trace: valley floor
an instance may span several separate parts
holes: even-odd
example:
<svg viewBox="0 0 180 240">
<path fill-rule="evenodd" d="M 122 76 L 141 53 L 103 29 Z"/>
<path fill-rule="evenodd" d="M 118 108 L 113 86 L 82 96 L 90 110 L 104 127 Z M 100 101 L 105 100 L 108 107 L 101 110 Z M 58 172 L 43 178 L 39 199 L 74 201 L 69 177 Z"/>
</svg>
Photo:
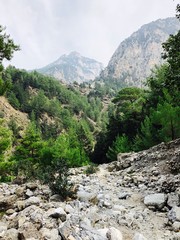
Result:
<svg viewBox="0 0 180 240">
<path fill-rule="evenodd" d="M 176 240 L 180 239 L 180 173 L 172 174 L 169 167 L 180 162 L 180 139 L 168 144 L 161 144 L 148 150 L 139 153 L 125 154 L 118 155 L 118 161 L 107 164 L 99 165 L 97 172 L 88 176 L 84 172 L 85 168 L 71 169 L 71 180 L 77 187 L 77 198 L 62 202 L 56 194 L 52 196 L 47 186 L 42 186 L 35 183 L 27 183 L 22 185 L 4 184 L 0 184 L 0 209 L 2 214 L 0 222 L 0 239 L 9 240 L 27 239 L 76 240 L 163 240 Z"/>
</svg>

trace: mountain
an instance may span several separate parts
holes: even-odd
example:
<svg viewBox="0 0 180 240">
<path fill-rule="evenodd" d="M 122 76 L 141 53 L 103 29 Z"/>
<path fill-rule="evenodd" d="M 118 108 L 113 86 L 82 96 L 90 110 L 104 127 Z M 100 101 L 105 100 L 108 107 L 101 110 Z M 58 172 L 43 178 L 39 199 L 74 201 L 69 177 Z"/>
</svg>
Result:
<svg viewBox="0 0 180 240">
<path fill-rule="evenodd" d="M 119 46 L 111 58 L 107 67 L 101 72 L 100 77 L 102 79 L 113 81 L 115 80 L 120 82 L 129 86 L 136 86 L 141 87 L 144 81 L 149 75 L 151 73 L 151 69 L 155 67 L 155 65 L 160 65 L 163 61 L 161 57 L 163 50 L 161 44 L 167 40 L 170 34 L 174 34 L 180 29 L 180 25 L 179 21 L 175 18 L 168 18 L 166 19 L 161 19 L 142 26 L 139 30 L 135 32 L 128 38 L 121 42 Z"/>
<path fill-rule="evenodd" d="M 59 59 L 52 63 L 40 69 L 37 69 L 37 71 L 43 74 L 52 76 L 67 83 L 71 83 L 75 81 L 79 83 L 86 82 L 92 80 L 94 80 L 99 74 L 102 71 L 103 67 L 102 63 L 96 61 L 92 59 L 81 56 L 79 53 L 75 52 L 71 52 L 70 54 L 66 55 L 62 55 Z"/>
</svg>

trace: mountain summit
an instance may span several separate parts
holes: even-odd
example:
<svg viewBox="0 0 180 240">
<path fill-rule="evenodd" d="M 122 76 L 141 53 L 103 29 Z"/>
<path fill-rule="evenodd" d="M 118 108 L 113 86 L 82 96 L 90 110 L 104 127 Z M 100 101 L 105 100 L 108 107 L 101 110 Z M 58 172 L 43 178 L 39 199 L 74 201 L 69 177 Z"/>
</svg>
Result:
<svg viewBox="0 0 180 240">
<path fill-rule="evenodd" d="M 103 67 L 102 63 L 98 62 L 95 60 L 85 57 L 82 56 L 77 52 L 74 51 L 67 55 L 65 54 L 58 59 L 54 62 L 40 69 L 37 69 L 37 71 L 43 74 L 52 76 L 67 83 L 71 83 L 75 81 L 79 83 L 86 82 L 92 80 L 93 80 L 99 75 L 103 68 Z"/>
<path fill-rule="evenodd" d="M 160 19 L 144 25 L 137 31 L 133 33 L 130 37 L 121 42 L 119 46 L 115 52 L 110 60 L 108 65 L 105 69 L 100 75 L 101 79 L 109 79 L 108 82 L 112 79 L 116 80 L 121 83 L 129 86 L 133 86 L 142 87 L 144 80 L 151 74 L 151 69 L 155 67 L 155 65 L 160 65 L 163 61 L 161 57 L 161 53 L 163 52 L 162 43 L 166 41 L 170 34 L 174 34 L 180 29 L 180 25 L 179 21 L 175 18 L 169 18 L 165 19 Z"/>
</svg>

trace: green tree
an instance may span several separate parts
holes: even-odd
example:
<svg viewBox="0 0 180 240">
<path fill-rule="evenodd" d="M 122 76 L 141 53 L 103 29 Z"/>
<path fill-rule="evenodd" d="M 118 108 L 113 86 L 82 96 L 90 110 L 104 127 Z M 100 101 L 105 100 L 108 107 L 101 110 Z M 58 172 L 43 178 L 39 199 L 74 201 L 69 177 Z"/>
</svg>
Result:
<svg viewBox="0 0 180 240">
<path fill-rule="evenodd" d="M 118 135 L 115 140 L 116 141 L 113 141 L 111 148 L 110 146 L 106 155 L 109 160 L 112 161 L 116 161 L 117 159 L 117 157 L 118 153 L 122 153 L 129 152 L 131 149 L 131 147 L 127 136 L 124 135 L 120 136 Z"/>
<path fill-rule="evenodd" d="M 15 51 L 19 50 L 19 46 L 14 44 L 14 42 L 10 37 L 9 35 L 8 35 L 4 32 L 5 28 L 3 28 L 0 24 L 0 95 L 3 95 L 9 86 L 9 81 L 3 81 L 2 77 L 3 65 L 2 63 L 4 59 L 9 60 L 12 58 L 14 51 Z"/>
<path fill-rule="evenodd" d="M 12 143 L 12 133 L 5 125 L 2 119 L 0 119 L 0 160 L 4 160 L 4 154 L 6 150 L 8 150 Z"/>
<path fill-rule="evenodd" d="M 162 44 L 164 51 L 162 56 L 167 62 L 168 66 L 168 70 L 166 74 L 165 82 L 166 88 L 168 88 L 171 93 L 173 94 L 174 91 L 180 91 L 180 30 L 174 35 L 170 35 L 169 39 L 164 43 Z M 180 22 L 180 4 L 178 4 L 176 9 L 177 13 L 177 15 L 176 15 Z M 180 98 L 177 99 L 180 100 Z"/>
<path fill-rule="evenodd" d="M 28 127 L 23 138 L 21 139 L 20 143 L 16 148 L 14 154 L 13 160 L 15 161 L 15 170 L 16 174 L 23 175 L 29 178 L 35 177 L 36 173 L 36 169 L 38 168 L 41 154 L 41 150 L 43 146 L 43 141 L 42 143 L 41 135 L 39 131 L 34 123 L 31 123 Z"/>
<path fill-rule="evenodd" d="M 12 144 L 12 133 L 9 128 L 5 125 L 2 119 L 0 119 L 0 181 L 6 181 L 10 173 L 10 166 L 11 164 L 8 160 L 6 154 L 7 150 L 9 150 L 11 148 Z"/>
<path fill-rule="evenodd" d="M 146 149 L 150 147 L 163 141 L 165 142 L 176 139 L 176 138 L 180 137 L 180 107 L 178 106 L 174 106 L 172 102 L 172 99 L 168 92 L 164 90 L 165 99 L 161 98 L 160 99 L 157 108 L 152 108 L 148 117 L 147 115 L 144 121 L 141 125 L 141 129 L 139 134 L 137 135 L 135 139 L 134 150 L 139 150 Z"/>
</svg>

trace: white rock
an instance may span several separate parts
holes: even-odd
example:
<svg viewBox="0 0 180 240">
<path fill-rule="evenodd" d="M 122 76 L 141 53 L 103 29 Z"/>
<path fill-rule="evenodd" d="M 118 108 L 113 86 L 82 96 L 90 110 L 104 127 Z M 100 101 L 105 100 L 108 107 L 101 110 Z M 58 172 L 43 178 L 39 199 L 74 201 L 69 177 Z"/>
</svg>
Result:
<svg viewBox="0 0 180 240">
<path fill-rule="evenodd" d="M 169 220 L 173 222 L 178 221 L 180 222 L 180 207 L 174 206 L 176 207 L 174 207 L 169 211 L 168 216 Z"/>
<path fill-rule="evenodd" d="M 180 231 L 180 222 L 175 221 L 172 225 L 173 230 L 176 232 Z"/>
<path fill-rule="evenodd" d="M 18 240 L 19 239 L 18 236 L 18 230 L 13 228 L 9 229 L 8 229 L 5 234 L 4 239 L 11 240 Z"/>
<path fill-rule="evenodd" d="M 48 215 L 51 217 L 56 218 L 60 218 L 62 222 L 66 221 L 66 213 L 63 209 L 63 208 L 60 207 L 55 209 L 51 209 L 48 211 Z"/>
<path fill-rule="evenodd" d="M 37 207 L 40 203 L 40 201 L 39 197 L 33 197 L 35 196 L 28 198 L 25 202 L 25 206 L 27 207 L 31 205 L 37 205 Z"/>
<path fill-rule="evenodd" d="M 146 196 L 144 199 L 144 204 L 147 206 L 153 206 L 159 209 L 163 208 L 166 203 L 167 199 L 167 196 L 165 194 L 161 193 L 154 193 L 156 194 L 151 194 Z"/>
<path fill-rule="evenodd" d="M 133 240 L 147 240 L 142 234 L 138 233 L 136 233 L 133 238 Z"/>
<path fill-rule="evenodd" d="M 61 237 L 59 236 L 58 229 L 53 229 L 41 228 L 40 232 L 42 235 L 43 239 L 54 240 L 61 240 Z"/>
<path fill-rule="evenodd" d="M 7 224 L 3 223 L 5 222 L 0 222 L 0 238 L 3 238 L 7 230 Z"/>
<path fill-rule="evenodd" d="M 67 204 L 64 209 L 66 213 L 73 213 L 74 211 L 73 207 L 71 205 Z"/>
<path fill-rule="evenodd" d="M 110 240 L 123 240 L 123 237 L 121 232 L 117 229 L 113 227 L 109 228 L 109 229 L 106 234 L 107 238 Z"/>
<path fill-rule="evenodd" d="M 29 189 L 27 189 L 26 194 L 29 198 L 30 197 L 34 195 L 34 193 Z"/>
</svg>

